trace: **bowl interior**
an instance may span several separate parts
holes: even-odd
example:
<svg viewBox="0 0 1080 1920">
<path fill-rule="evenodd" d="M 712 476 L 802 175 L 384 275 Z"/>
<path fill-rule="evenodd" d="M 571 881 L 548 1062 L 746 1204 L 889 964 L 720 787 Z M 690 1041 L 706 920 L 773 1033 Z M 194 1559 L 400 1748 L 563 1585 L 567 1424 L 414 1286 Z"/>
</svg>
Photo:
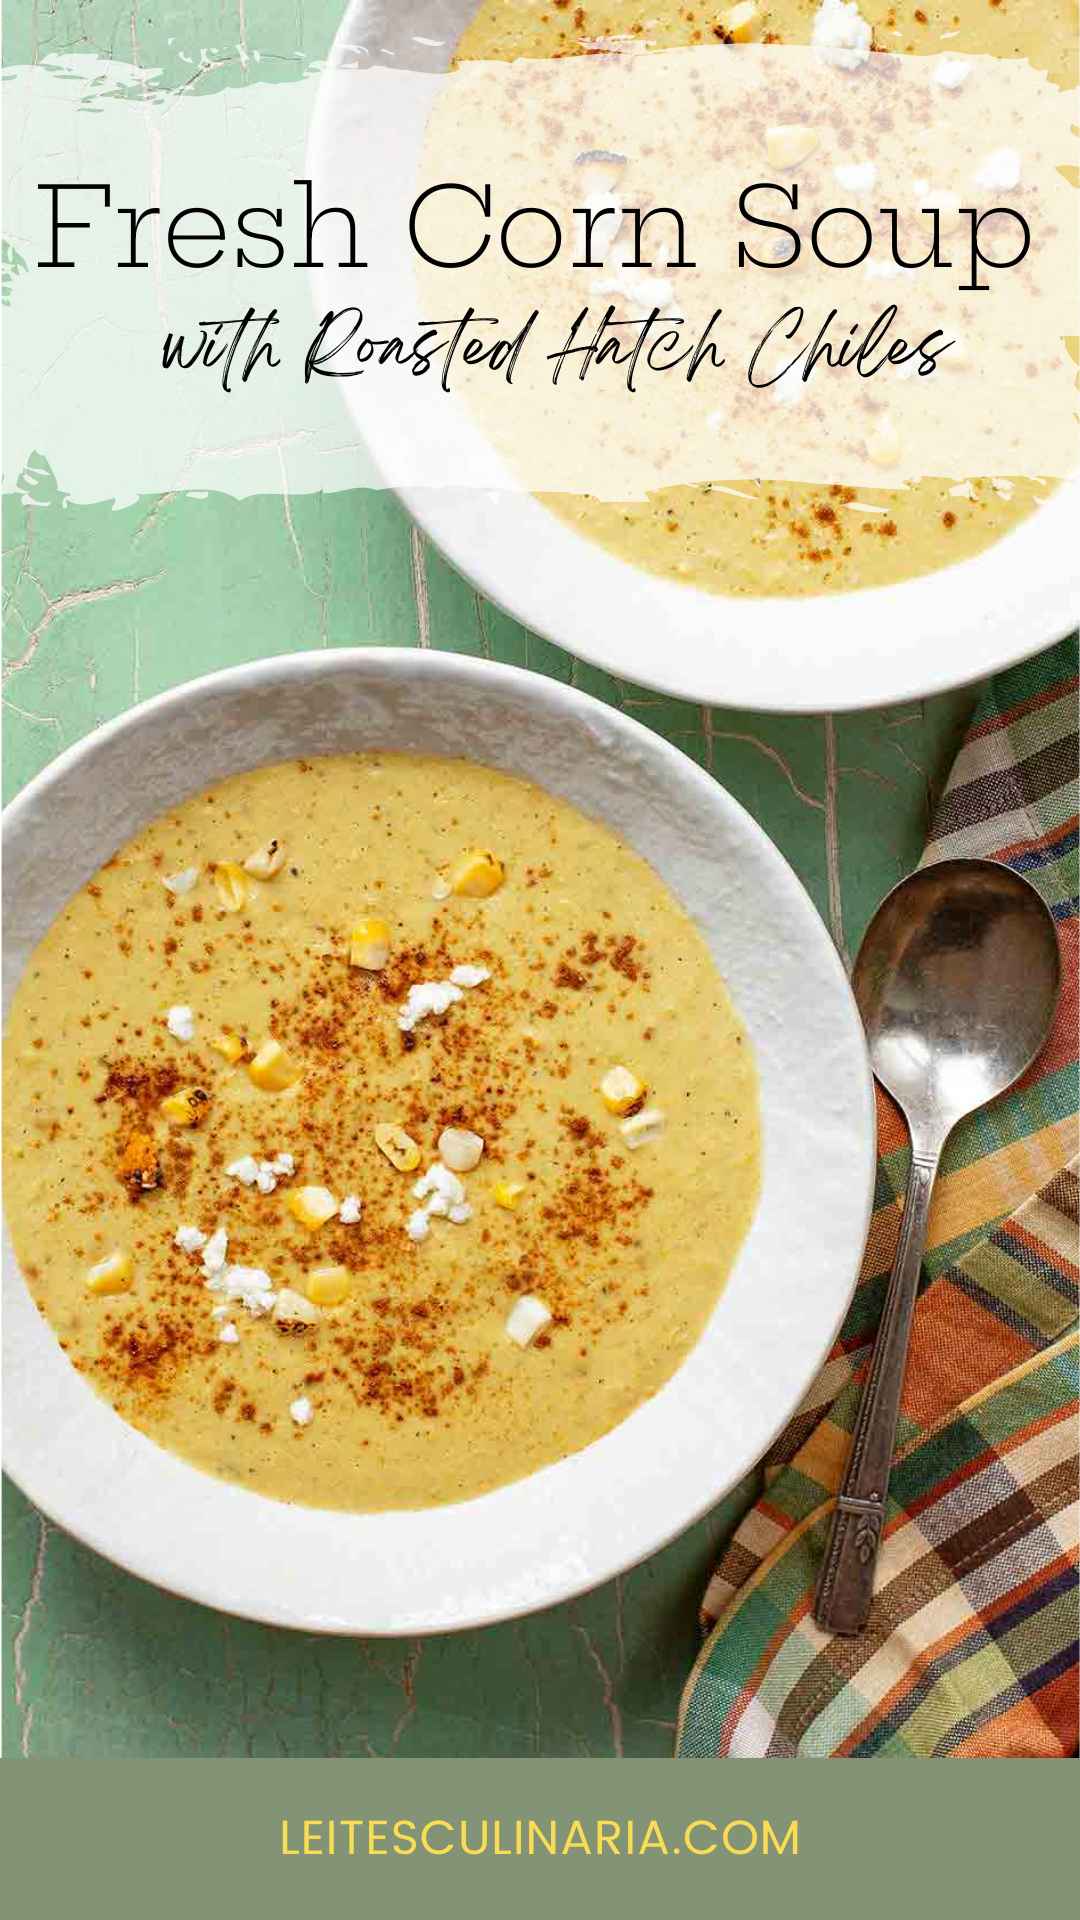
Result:
<svg viewBox="0 0 1080 1920">
<path fill-rule="evenodd" d="M 773 844 L 725 791 L 664 741 L 574 690 L 528 673 L 449 655 L 383 651 L 295 656 L 218 673 L 145 704 L 68 751 L 27 788 L 5 814 L 5 1005 L 35 944 L 71 893 L 145 821 L 228 773 L 292 756 L 375 748 L 462 755 L 533 778 L 612 827 L 659 871 L 701 927 L 754 1045 L 762 1096 L 763 1180 L 759 1209 L 729 1282 L 697 1347 L 662 1391 L 599 1442 L 525 1480 L 457 1506 L 418 1513 L 342 1514 L 285 1506 L 203 1475 L 129 1428 L 72 1370 L 31 1300 L 4 1237 L 5 1463 L 29 1496 L 61 1524 L 131 1571 L 220 1608 L 310 1630 L 401 1633 L 469 1626 L 548 1605 L 589 1587 L 655 1550 L 718 1499 L 757 1459 L 793 1411 L 830 1344 L 854 1285 L 869 1215 L 874 1149 L 873 1098 L 860 1025 L 842 968 L 816 910 Z"/>
<path fill-rule="evenodd" d="M 557 519 L 517 483 L 493 453 L 466 407 L 415 379 L 380 388 L 360 380 L 342 380 L 342 397 L 377 466 L 436 544 L 481 590 L 526 626 L 613 673 L 691 699 L 778 712 L 842 711 L 906 700 L 967 683 L 1048 645 L 1073 628 L 1080 613 L 1080 578 L 1075 561 L 1076 481 L 1065 483 L 1033 514 L 984 552 L 931 574 L 889 586 L 799 598 L 718 595 L 640 571 Z M 403 326 L 417 303 L 406 235 L 424 119 L 424 80 L 403 94 L 399 83 L 365 86 L 365 70 L 373 66 L 438 75 L 477 4 L 472 0 L 351 0 L 322 79 L 309 144 L 308 167 L 323 204 L 330 204 L 370 178 L 374 153 L 381 181 L 365 278 L 369 307 Z M 328 266 L 314 276 L 318 312 L 355 302 L 354 275 Z M 424 449 L 423 476 L 444 476 L 443 484 L 416 484 L 418 446 Z M 972 404 L 993 404 L 973 386 Z"/>
</svg>

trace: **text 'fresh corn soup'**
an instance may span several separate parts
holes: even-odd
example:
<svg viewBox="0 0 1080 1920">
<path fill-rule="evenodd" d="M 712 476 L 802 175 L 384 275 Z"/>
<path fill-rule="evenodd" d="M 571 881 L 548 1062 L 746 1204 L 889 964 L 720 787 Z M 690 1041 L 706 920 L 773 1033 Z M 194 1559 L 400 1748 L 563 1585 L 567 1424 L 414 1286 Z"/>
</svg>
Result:
<svg viewBox="0 0 1080 1920">
<path fill-rule="evenodd" d="M 759 1183 L 758 1105 L 752 1053 L 700 934 L 652 869 L 607 829 L 527 782 L 462 762 L 384 755 L 304 760 L 235 776 L 180 806 L 125 845 L 63 911 L 29 962 L 9 1016 L 5 1057 L 6 1213 L 29 1289 L 74 1366 L 137 1428 L 202 1468 L 283 1500 L 342 1509 L 417 1507 L 466 1498 L 534 1471 L 601 1436 L 667 1380 L 699 1337 L 752 1217 Z"/>
</svg>

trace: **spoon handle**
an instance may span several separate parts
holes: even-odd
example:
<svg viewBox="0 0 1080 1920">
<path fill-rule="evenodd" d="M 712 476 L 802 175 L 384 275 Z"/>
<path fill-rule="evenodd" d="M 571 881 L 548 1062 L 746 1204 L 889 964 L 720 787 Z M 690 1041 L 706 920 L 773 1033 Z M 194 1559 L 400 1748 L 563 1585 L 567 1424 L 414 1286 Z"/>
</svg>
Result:
<svg viewBox="0 0 1080 1920">
<path fill-rule="evenodd" d="M 926 1235 L 930 1201 L 939 1155 L 913 1154 L 907 1185 L 901 1231 L 874 1350 L 853 1435 L 851 1452 L 837 1503 L 815 1597 L 814 1614 L 819 1626 L 838 1635 L 859 1635 L 870 1615 L 876 1560 L 884 1522 L 886 1498 L 913 1311 Z"/>
</svg>

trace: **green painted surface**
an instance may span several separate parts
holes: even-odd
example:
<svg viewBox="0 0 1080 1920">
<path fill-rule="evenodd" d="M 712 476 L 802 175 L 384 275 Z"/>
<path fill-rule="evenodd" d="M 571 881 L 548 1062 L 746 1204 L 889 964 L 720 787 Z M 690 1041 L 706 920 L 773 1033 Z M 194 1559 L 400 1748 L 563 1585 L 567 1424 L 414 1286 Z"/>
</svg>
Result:
<svg viewBox="0 0 1080 1920">
<path fill-rule="evenodd" d="M 135 702 L 204 671 L 268 654 L 347 645 L 416 645 L 486 655 L 564 679 L 633 714 L 711 769 L 765 826 L 805 882 L 843 951 L 852 951 L 877 899 L 920 855 L 927 817 L 972 700 L 968 693 L 856 717 L 788 719 L 701 708 L 620 683 L 527 633 L 479 597 L 428 546 L 393 499 L 375 493 L 252 500 L 161 498 L 122 510 L 45 504 L 5 499 L 5 791 L 8 796 L 73 740 Z M 330 1642 L 227 1620 L 122 1575 L 41 1519 L 10 1486 L 4 1501 L 5 1752 L 44 1755 L 661 1755 L 669 1753 L 680 1688 L 696 1647 L 695 1607 L 715 1549 L 750 1486 L 644 1566 L 577 1603 L 526 1621 L 459 1637 L 415 1642 Z M 55 0 L 49 7 L 11 2 L 6 51 L 9 64 L 64 52 L 97 52 L 160 67 L 177 86 L 239 85 L 248 71 L 235 48 L 262 49 L 259 78 L 291 77 L 325 53 L 337 21 L 337 0 L 213 0 L 121 10 L 103 0 Z"/>
</svg>

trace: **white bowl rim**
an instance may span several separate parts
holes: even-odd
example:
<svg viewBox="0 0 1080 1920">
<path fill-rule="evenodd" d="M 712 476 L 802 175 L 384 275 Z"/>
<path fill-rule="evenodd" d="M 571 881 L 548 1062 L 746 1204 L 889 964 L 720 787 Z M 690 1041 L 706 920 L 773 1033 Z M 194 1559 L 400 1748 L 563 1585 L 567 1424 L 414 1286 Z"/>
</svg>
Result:
<svg viewBox="0 0 1080 1920">
<path fill-rule="evenodd" d="M 726 596 L 647 573 L 578 533 L 513 483 L 503 490 L 395 485 L 389 486 L 445 558 L 489 599 L 522 625 L 614 676 L 688 700 L 776 713 L 841 713 L 912 701 L 972 683 L 1051 646 L 1080 624 L 1080 570 L 1074 533 L 1080 478 L 1073 476 L 1003 537 L 969 558 L 895 584 L 808 596 Z M 369 16 L 380 47 L 393 40 L 394 24 L 376 0 L 348 0 L 319 82 L 309 135 L 307 170 L 312 179 L 334 169 L 335 141 L 353 130 L 336 125 L 336 76 L 349 67 Z M 389 473 L 430 430 L 424 381 L 402 382 L 391 406 L 375 403 L 359 381 L 344 380 L 343 402 L 377 469 Z M 327 268 L 311 273 L 319 310 L 353 300 L 345 277 Z M 468 444 L 483 445 L 481 431 L 463 407 L 456 408 L 455 431 Z M 397 269 L 382 268 L 379 287 L 404 284 Z"/>
<path fill-rule="evenodd" d="M 458 682 L 472 695 L 498 689 L 545 708 L 561 726 L 590 725 L 644 755 L 699 797 L 714 819 L 735 831 L 810 939 L 802 962 L 824 987 L 829 1061 L 842 1082 L 842 1124 L 823 1181 L 831 1196 L 818 1224 L 827 1239 L 839 1222 L 833 1274 L 810 1338 L 802 1337 L 797 1382 L 758 1431 L 751 1451 L 737 1454 L 688 1501 L 674 1482 L 672 1504 L 643 1524 L 638 1512 L 631 1519 L 632 1542 L 587 1543 L 584 1561 L 549 1578 L 546 1566 L 503 1592 L 487 1578 L 456 1599 L 376 1606 L 327 1600 L 326 1572 L 372 1565 L 372 1528 L 384 1536 L 375 1561 L 383 1575 L 407 1533 L 449 1534 L 449 1518 L 509 1506 L 525 1490 L 567 1475 L 627 1431 L 671 1392 L 694 1354 L 655 1397 L 594 1445 L 510 1486 L 457 1506 L 383 1514 L 349 1514 L 284 1505 L 202 1473 L 135 1432 L 70 1367 L 30 1298 L 4 1233 L 4 1316 L 35 1324 L 59 1366 L 64 1421 L 77 1432 L 92 1428 L 97 1446 L 107 1423 L 108 1440 L 99 1450 L 103 1464 L 139 1457 L 134 1479 L 174 1500 L 213 1508 L 214 1537 L 230 1563 L 227 1576 L 169 1552 L 159 1520 L 101 1501 L 91 1518 L 74 1502 L 54 1450 L 24 1441 L 28 1417 L 41 1377 L 12 1373 L 5 1341 L 4 1465 L 29 1499 L 67 1532 L 121 1567 L 171 1592 L 242 1617 L 310 1632 L 398 1637 L 482 1627 L 570 1600 L 650 1557 L 693 1524 L 739 1482 L 783 1429 L 834 1342 L 854 1290 L 872 1208 L 876 1159 L 873 1086 L 859 1017 L 839 957 L 803 885 L 760 826 L 720 784 L 667 741 L 579 690 L 522 669 L 455 654 L 390 648 L 335 650 L 271 657 L 201 676 L 138 705 L 76 742 L 41 771 L 4 809 L 4 843 L 15 842 L 36 807 L 73 774 L 157 719 L 171 720 L 193 705 L 237 692 L 355 672 L 379 688 L 407 675 L 428 686 Z M 281 1552 L 272 1539 L 309 1557 L 286 1599 L 265 1585 L 266 1565 Z M 812 1255 L 791 1254 L 792 1267 L 812 1266 Z M 814 1200 L 819 1169 L 801 1187 Z M 329 1535 L 342 1546 L 317 1559 Z M 144 1522 L 157 1537 L 148 1547 Z M 259 1563 L 248 1572 L 246 1551 Z"/>
</svg>

